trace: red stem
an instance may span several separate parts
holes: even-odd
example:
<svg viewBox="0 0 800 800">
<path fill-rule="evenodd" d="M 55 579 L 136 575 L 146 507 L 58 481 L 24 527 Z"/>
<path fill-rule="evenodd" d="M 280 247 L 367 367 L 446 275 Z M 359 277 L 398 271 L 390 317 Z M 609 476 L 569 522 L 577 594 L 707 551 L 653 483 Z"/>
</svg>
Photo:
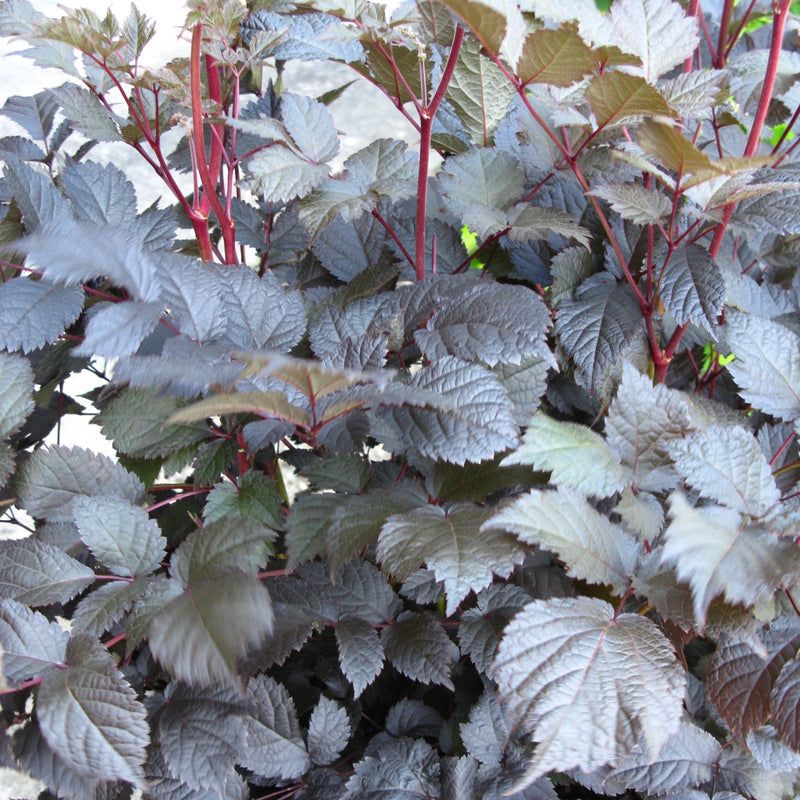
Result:
<svg viewBox="0 0 800 800">
<path fill-rule="evenodd" d="M 425 276 L 426 207 L 427 197 L 428 170 L 431 144 L 432 126 L 433 120 L 451 79 L 457 62 L 464 36 L 464 28 L 457 24 L 450 51 L 441 79 L 432 99 L 427 106 L 419 106 L 420 128 L 420 145 L 417 190 L 416 227 L 414 268 L 417 281 L 423 280 Z"/>
</svg>

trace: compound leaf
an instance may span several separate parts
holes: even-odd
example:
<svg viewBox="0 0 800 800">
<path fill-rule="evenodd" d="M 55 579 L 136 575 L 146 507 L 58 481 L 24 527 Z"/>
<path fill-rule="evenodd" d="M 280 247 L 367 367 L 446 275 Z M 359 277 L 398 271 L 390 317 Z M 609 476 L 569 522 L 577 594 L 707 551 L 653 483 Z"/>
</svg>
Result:
<svg viewBox="0 0 800 800">
<path fill-rule="evenodd" d="M 106 142 L 124 141 L 114 114 L 103 105 L 99 98 L 87 89 L 76 85 L 67 83 L 57 88 L 48 90 L 49 94 L 57 101 L 64 116 L 71 122 L 72 126 L 90 139 Z"/>
<path fill-rule="evenodd" d="M 408 677 L 426 684 L 434 683 L 443 685 L 452 691 L 454 687 L 450 675 L 450 667 L 459 657 L 458 647 L 453 643 L 436 620 L 431 614 L 406 611 L 399 616 L 394 624 L 384 628 L 381 634 L 381 641 L 387 658 L 398 670 Z"/>
<path fill-rule="evenodd" d="M 447 597 L 446 613 L 449 617 L 456 612 L 458 606 L 470 591 L 479 591 L 490 584 L 494 574 L 507 578 L 515 565 L 522 562 L 525 552 L 505 529 L 481 529 L 482 524 L 489 518 L 490 512 L 477 506 L 468 505 L 454 506 L 445 511 L 439 506 L 426 505 L 388 518 L 382 528 L 378 541 L 377 556 L 386 570 L 402 581 L 424 563 L 444 585 Z"/>
<path fill-rule="evenodd" d="M 539 296 L 525 287 L 496 284 L 487 285 L 482 283 L 458 297 L 444 303 L 428 322 L 426 328 L 416 331 L 415 338 L 425 356 L 432 360 L 437 360 L 449 354 L 467 361 L 477 360 L 493 367 L 500 362 L 518 364 L 526 357 L 543 354 L 546 349 L 545 336 L 551 323 L 549 312 Z"/>
<path fill-rule="evenodd" d="M 735 355 L 735 359 L 726 366 L 740 388 L 742 397 L 756 408 L 779 418 L 790 420 L 800 416 L 800 337 L 777 322 L 730 309 L 726 311 L 724 331 L 725 342 Z"/>
<path fill-rule="evenodd" d="M 53 545 L 31 538 L 5 541 L 0 544 L 0 598 L 13 599 L 32 606 L 43 606 L 60 602 L 65 603 L 94 581 L 94 572 Z"/>
<path fill-rule="evenodd" d="M 537 744 L 532 763 L 515 788 L 521 789 L 549 771 L 577 768 L 589 772 L 608 763 L 615 763 L 641 747 L 650 761 L 654 760 L 669 737 L 679 728 L 686 674 L 677 661 L 672 646 L 653 622 L 636 614 L 616 614 L 612 606 L 597 598 L 579 597 L 535 601 L 524 608 L 507 627 L 493 667 L 499 693 L 511 725 L 530 731 Z"/>
<path fill-rule="evenodd" d="M 706 429 L 690 433 L 685 438 L 672 441 L 665 445 L 681 477 L 703 497 L 708 498 L 755 518 L 762 517 L 779 502 L 780 494 L 765 455 L 754 436 L 744 428 L 710 426 Z"/>
<path fill-rule="evenodd" d="M 297 197 L 304 197 L 328 177 L 329 165 L 313 163 L 284 146 L 278 143 L 261 149 L 245 161 L 248 175 L 248 188 L 255 194 L 263 196 L 265 200 L 272 202 L 286 202 Z"/>
<path fill-rule="evenodd" d="M 33 395 L 34 383 L 34 375 L 30 363 L 25 359 L 17 355 L 0 353 L 0 439 L 5 439 L 19 429 L 34 409 Z"/>
<path fill-rule="evenodd" d="M 607 584 L 622 595 L 629 586 L 639 553 L 639 545 L 635 539 L 593 508 L 582 494 L 560 486 L 556 491 L 533 491 L 519 499 L 484 524 L 482 531 L 500 529 L 514 532 L 523 542 L 556 553 L 567 566 L 569 574 L 592 583 Z"/>
<path fill-rule="evenodd" d="M 726 293 L 725 281 L 721 271 L 709 253 L 703 248 L 695 245 L 676 248 L 667 266 L 659 287 L 660 296 L 667 311 L 680 325 L 691 322 L 709 333 L 712 337 L 716 339 L 717 318 L 721 312 Z"/>
<path fill-rule="evenodd" d="M 754 526 L 747 525 L 738 511 L 720 506 L 693 508 L 680 492 L 674 492 L 669 499 L 671 523 L 665 532 L 666 542 L 662 555 L 662 563 L 675 566 L 680 579 L 689 583 L 693 593 L 695 618 L 700 628 L 704 625 L 709 604 L 714 597 L 722 594 L 728 602 L 751 606 L 760 599 L 770 597 L 781 583 L 796 578 L 800 572 L 800 555 L 792 541 L 775 537 Z"/>
<path fill-rule="evenodd" d="M 29 352 L 57 340 L 67 327 L 74 322 L 82 311 L 84 295 L 82 286 L 71 286 L 55 285 L 45 280 L 32 280 L 26 277 L 17 277 L 0 284 L 0 347 L 9 350 L 19 350 Z"/>
<path fill-rule="evenodd" d="M 712 657 L 708 667 L 708 686 L 710 697 L 721 717 L 740 741 L 744 742 L 751 731 L 755 730 L 765 723 L 770 715 L 770 698 L 781 671 L 787 663 L 793 663 L 800 641 L 800 624 L 795 618 L 782 617 L 769 624 L 762 636 L 767 653 L 765 657 L 757 653 L 748 645 L 733 639 L 723 640 Z"/>
<path fill-rule="evenodd" d="M 312 763 L 320 767 L 335 761 L 349 741 L 351 734 L 351 728 L 348 714 L 343 706 L 331 699 L 322 696 L 312 712 L 309 722 L 308 735 L 308 750 Z"/>
<path fill-rule="evenodd" d="M 48 620 L 44 615 L 30 609 L 21 603 L 8 599 L 0 602 L 0 650 L 3 673 L 11 685 L 18 684 L 30 679 L 40 678 L 57 665 L 63 665 L 66 657 L 66 650 L 69 634 L 60 627 L 57 622 Z"/>
<path fill-rule="evenodd" d="M 238 479 L 238 485 L 228 482 L 219 482 L 209 494 L 204 509 L 204 518 L 207 523 L 217 521 L 229 516 L 238 516 L 251 518 L 255 521 L 273 528 L 281 528 L 284 522 L 283 499 L 274 480 L 258 470 L 248 470 Z"/>
<path fill-rule="evenodd" d="M 245 725 L 242 718 L 245 712 L 241 698 L 235 690 L 223 688 L 200 690 L 171 682 L 164 692 L 164 706 L 158 711 L 159 739 L 162 753 L 171 773 L 192 789 L 213 789 L 223 797 L 228 779 L 233 775 L 235 758 L 245 745 Z"/>
<path fill-rule="evenodd" d="M 358 698 L 380 673 L 384 662 L 384 652 L 378 635 L 372 624 L 358 617 L 344 617 L 336 624 L 335 631 L 341 670 L 353 686 L 354 697 Z"/>
<path fill-rule="evenodd" d="M 139 479 L 107 456 L 100 455 L 83 448 L 55 445 L 37 450 L 20 470 L 17 487 L 20 505 L 35 518 L 43 518 L 49 521 L 72 521 L 72 501 L 75 496 L 112 496 L 124 499 L 135 505 L 143 501 L 145 489 Z"/>
<path fill-rule="evenodd" d="M 39 724 L 46 742 L 68 767 L 87 778 L 109 780 L 118 779 L 141 785 L 144 779 L 143 767 L 149 735 L 145 709 L 137 699 L 134 692 L 117 669 L 113 658 L 95 638 L 86 634 L 76 634 L 69 640 L 66 650 L 66 668 L 55 670 L 45 675 L 38 689 L 36 707 Z"/>
<path fill-rule="evenodd" d="M 247 741 L 237 762 L 261 777 L 293 780 L 300 778 L 310 767 L 310 757 L 303 743 L 294 703 L 285 688 L 267 675 L 258 675 L 248 683 L 247 696 L 250 714 L 245 720 L 247 731 Z"/>
<path fill-rule="evenodd" d="M 539 471 L 551 471 L 551 482 L 599 497 L 605 497 L 621 490 L 631 482 L 630 470 L 622 465 L 603 437 L 585 426 L 574 423 L 557 421 L 543 412 L 537 412 L 530 421 L 520 447 L 501 461 L 502 465 L 529 464 Z"/>
<path fill-rule="evenodd" d="M 613 183 L 592 188 L 591 194 L 609 202 L 612 208 L 624 219 L 630 220 L 640 225 L 658 224 L 668 217 L 672 209 L 672 203 L 666 195 L 645 187 L 639 184 L 627 183 Z"/>
<path fill-rule="evenodd" d="M 74 518 L 82 539 L 96 558 L 114 574 L 131 578 L 155 571 L 165 556 L 166 541 L 162 535 L 156 521 L 150 519 L 146 511 L 118 498 L 108 497 L 85 497 L 77 497 L 73 503 Z"/>
<path fill-rule="evenodd" d="M 323 104 L 309 97 L 284 91 L 281 95 L 280 109 L 281 117 L 292 140 L 306 157 L 315 164 L 325 163 L 336 156 L 339 150 L 339 142 L 337 132 L 332 115 Z"/>
</svg>

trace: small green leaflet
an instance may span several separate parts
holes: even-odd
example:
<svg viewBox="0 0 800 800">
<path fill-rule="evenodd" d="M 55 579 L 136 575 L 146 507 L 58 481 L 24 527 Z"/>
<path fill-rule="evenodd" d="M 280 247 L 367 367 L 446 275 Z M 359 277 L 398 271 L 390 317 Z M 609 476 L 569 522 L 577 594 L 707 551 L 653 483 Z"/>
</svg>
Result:
<svg viewBox="0 0 800 800">
<path fill-rule="evenodd" d="M 611 125 L 621 125 L 633 118 L 658 116 L 669 117 L 674 115 L 662 95 L 643 78 L 618 71 L 610 71 L 594 76 L 587 89 L 585 95 L 595 115 L 598 129 Z"/>
</svg>

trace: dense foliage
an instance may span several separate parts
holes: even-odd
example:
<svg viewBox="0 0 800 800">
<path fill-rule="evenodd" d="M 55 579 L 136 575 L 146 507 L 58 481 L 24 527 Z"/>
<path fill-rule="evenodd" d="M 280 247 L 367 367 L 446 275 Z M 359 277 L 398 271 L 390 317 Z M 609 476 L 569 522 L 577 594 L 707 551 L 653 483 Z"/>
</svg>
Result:
<svg viewBox="0 0 800 800">
<path fill-rule="evenodd" d="M 187 21 L 190 55 L 150 72 L 138 64 L 153 27 L 134 7 L 122 21 L 79 10 L 48 20 L 24 0 L 0 4 L 0 33 L 21 36 L 33 61 L 62 69 L 70 80 L 58 88 L 8 100 L 1 112 L 25 133 L 1 139 L 0 461 L 6 522 L 22 525 L 19 508 L 35 521 L 22 538 L 0 542 L 0 630 L 3 720 L 15 761 L 62 798 L 122 798 L 138 786 L 150 800 L 276 798 L 315 800 L 498 800 L 509 792 L 530 800 L 582 797 L 779 800 L 794 796 L 800 765 L 800 498 L 800 182 L 794 126 L 800 113 L 798 26 L 788 0 L 683 7 L 670 0 L 615 0 L 606 14 L 586 0 L 420 0 L 393 13 L 367 0 L 192 0 Z M 283 89 L 283 64 L 293 59 L 343 62 L 382 89 L 419 132 L 419 150 L 392 139 L 375 140 L 334 168 L 340 139 L 326 104 L 359 84 L 314 99 Z M 139 209 L 135 188 L 118 168 L 91 160 L 96 142 L 127 142 L 162 178 L 171 204 Z M 64 414 L 81 413 L 90 401 L 118 460 L 44 441 Z M 86 368 L 103 380 L 85 399 L 65 395 L 64 380 Z M 164 134 L 173 127 L 184 133 L 175 152 L 165 152 Z M 192 193 L 181 192 L 179 174 L 191 175 Z"/>
</svg>

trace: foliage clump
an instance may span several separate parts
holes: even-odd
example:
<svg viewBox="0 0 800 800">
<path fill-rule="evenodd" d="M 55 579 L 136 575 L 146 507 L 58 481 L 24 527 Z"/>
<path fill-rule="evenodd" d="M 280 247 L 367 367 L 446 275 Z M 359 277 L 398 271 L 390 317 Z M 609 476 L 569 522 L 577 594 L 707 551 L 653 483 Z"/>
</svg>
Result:
<svg viewBox="0 0 800 800">
<path fill-rule="evenodd" d="M 152 72 L 139 65 L 154 26 L 133 7 L 124 20 L 79 9 L 49 20 L 24 0 L 0 3 L 0 33 L 21 36 L 35 62 L 64 70 L 69 82 L 31 97 L 11 97 L 0 111 L 25 133 L 1 139 L 0 461 L 6 522 L 21 524 L 18 509 L 34 519 L 24 538 L 0 542 L 0 637 L 3 721 L 15 762 L 62 798 L 219 798 L 496 800 L 509 794 L 534 800 L 580 797 L 780 800 L 794 795 L 800 772 L 799 448 L 800 392 L 800 191 L 794 129 L 800 110 L 795 20 L 788 0 L 766 7 L 725 0 L 718 15 L 667 0 L 615 0 L 606 14 L 589 1 L 418 0 L 393 12 L 367 0 L 192 0 L 188 15 L 189 55 Z M 284 64 L 296 60 L 344 63 L 380 88 L 420 134 L 418 147 L 387 138 L 371 142 L 336 167 L 340 137 L 326 105 L 351 87 L 309 98 L 283 87 Z M 140 209 L 135 187 L 117 167 L 91 159 L 97 141 L 132 147 L 163 181 L 168 202 Z M 59 444 L 50 434 L 65 414 L 84 413 L 88 400 L 118 459 Z M 64 379 L 88 368 L 103 384 L 86 399 L 66 396 Z M 184 131 L 176 150 L 165 152 L 165 133 Z M 286 491 L 290 472 L 304 488 Z"/>
</svg>

